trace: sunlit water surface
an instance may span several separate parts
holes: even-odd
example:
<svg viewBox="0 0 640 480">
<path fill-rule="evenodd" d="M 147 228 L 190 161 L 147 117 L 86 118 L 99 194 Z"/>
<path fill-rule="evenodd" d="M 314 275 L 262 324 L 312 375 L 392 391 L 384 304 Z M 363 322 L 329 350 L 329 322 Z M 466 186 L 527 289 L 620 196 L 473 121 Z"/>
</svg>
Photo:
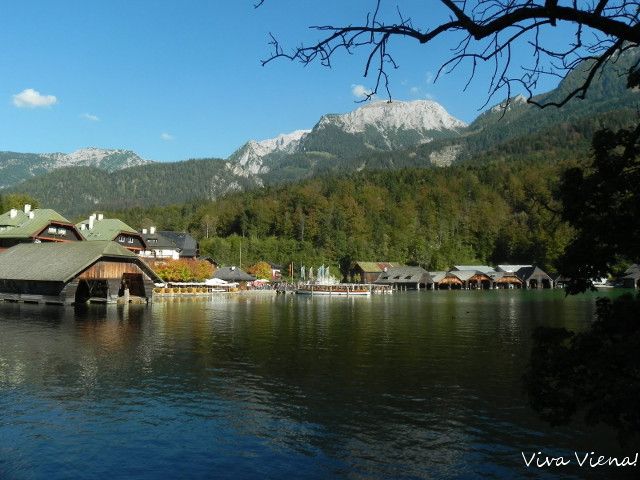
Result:
<svg viewBox="0 0 640 480">
<path fill-rule="evenodd" d="M 525 468 L 521 451 L 572 456 L 574 451 L 594 451 L 611 456 L 632 453 L 618 447 L 613 432 L 577 423 L 555 430 L 545 425 L 528 407 L 521 380 L 530 353 L 532 332 L 539 325 L 584 329 L 593 318 L 594 295 L 565 298 L 563 292 L 533 291 L 443 292 L 408 293 L 360 298 L 308 298 L 260 295 L 222 297 L 210 302 L 156 303 L 150 306 L 65 308 L 0 303 L 0 479 L 249 478 L 633 478 L 640 469 Z"/>
</svg>

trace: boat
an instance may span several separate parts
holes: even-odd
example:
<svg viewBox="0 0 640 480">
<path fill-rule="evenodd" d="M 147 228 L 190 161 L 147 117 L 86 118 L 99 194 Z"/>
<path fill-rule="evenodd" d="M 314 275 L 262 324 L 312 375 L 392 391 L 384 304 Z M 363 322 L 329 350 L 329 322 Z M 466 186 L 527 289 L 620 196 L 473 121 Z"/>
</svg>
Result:
<svg viewBox="0 0 640 480">
<path fill-rule="evenodd" d="M 318 296 L 371 296 L 371 290 L 369 285 L 347 284 L 305 284 L 300 286 L 296 290 L 296 294 Z"/>
</svg>

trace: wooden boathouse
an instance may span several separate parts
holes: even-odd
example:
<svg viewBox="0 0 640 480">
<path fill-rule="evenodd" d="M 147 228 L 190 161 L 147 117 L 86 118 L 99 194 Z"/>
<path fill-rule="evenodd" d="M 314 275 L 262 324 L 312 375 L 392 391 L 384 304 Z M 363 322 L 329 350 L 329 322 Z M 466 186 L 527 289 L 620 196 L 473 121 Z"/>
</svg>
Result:
<svg viewBox="0 0 640 480">
<path fill-rule="evenodd" d="M 154 283 L 163 282 L 146 263 L 130 251 L 112 241 L 83 241 L 68 243 L 21 244 L 0 253 L 0 300 L 70 305 L 89 302 L 114 303 L 127 298 L 148 301 L 152 298 Z"/>
</svg>

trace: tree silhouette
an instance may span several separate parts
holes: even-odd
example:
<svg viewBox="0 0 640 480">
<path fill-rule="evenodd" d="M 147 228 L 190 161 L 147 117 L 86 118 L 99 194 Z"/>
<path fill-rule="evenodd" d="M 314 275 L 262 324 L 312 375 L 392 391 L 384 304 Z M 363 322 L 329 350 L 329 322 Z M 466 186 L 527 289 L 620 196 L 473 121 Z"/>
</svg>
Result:
<svg viewBox="0 0 640 480">
<path fill-rule="evenodd" d="M 589 71 L 583 82 L 559 101 L 539 104 L 539 106 L 562 106 L 574 97 L 583 98 L 595 77 L 607 63 L 615 61 L 619 54 L 640 44 L 640 29 L 638 25 L 640 2 L 628 0 L 612 0 L 560 2 L 556 0 L 535 1 L 527 0 L 439 0 L 447 17 L 430 25 L 415 25 L 410 16 L 398 8 L 394 19 L 388 22 L 381 13 L 381 1 L 377 0 L 372 9 L 366 12 L 364 22 L 345 25 L 326 25 L 310 26 L 321 35 L 315 42 L 288 50 L 280 44 L 275 35 L 271 35 L 272 54 L 261 63 L 265 65 L 277 59 L 287 59 L 305 64 L 316 62 L 331 68 L 333 57 L 340 52 L 350 54 L 357 50 L 366 50 L 367 57 L 363 72 L 365 77 L 375 70 L 375 86 L 364 98 L 368 101 L 383 88 L 391 100 L 389 71 L 398 68 L 391 49 L 390 40 L 400 38 L 430 46 L 435 39 L 445 38 L 453 46 L 450 56 L 441 66 L 436 77 L 452 71 L 465 62 L 471 65 L 470 82 L 480 63 L 490 62 L 492 67 L 487 104 L 501 91 L 510 99 L 513 89 L 526 90 L 529 102 L 537 104 L 533 92 L 542 76 L 551 76 L 563 78 L 586 60 L 590 61 Z M 557 38 L 549 38 L 549 30 L 561 24 L 569 25 L 573 31 L 562 45 Z M 531 49 L 530 63 L 522 65 L 523 57 L 514 58 L 514 49 L 524 46 Z M 637 62 L 629 72 L 629 78 L 636 82 L 639 75 Z M 262 6 L 265 2 L 260 0 L 255 7 Z M 438 11 L 430 7 L 429 12 Z"/>
</svg>

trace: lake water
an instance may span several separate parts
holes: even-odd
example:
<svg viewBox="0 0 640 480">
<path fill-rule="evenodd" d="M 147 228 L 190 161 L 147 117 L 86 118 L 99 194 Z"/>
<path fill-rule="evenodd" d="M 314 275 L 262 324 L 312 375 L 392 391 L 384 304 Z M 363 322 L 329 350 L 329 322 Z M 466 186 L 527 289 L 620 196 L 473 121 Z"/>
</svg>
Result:
<svg viewBox="0 0 640 480">
<path fill-rule="evenodd" d="M 299 478 L 633 478 L 640 469 L 525 468 L 521 451 L 572 456 L 574 451 L 613 455 L 636 453 L 617 448 L 613 432 L 576 423 L 560 429 L 551 429 L 528 408 L 520 380 L 529 357 L 532 331 L 540 325 L 585 329 L 593 315 L 595 295 L 565 298 L 562 291 L 413 292 L 367 298 L 332 298 L 256 295 L 222 297 L 210 302 L 155 303 L 149 306 L 68 308 L 0 303 L 0 479 Z"/>
</svg>

